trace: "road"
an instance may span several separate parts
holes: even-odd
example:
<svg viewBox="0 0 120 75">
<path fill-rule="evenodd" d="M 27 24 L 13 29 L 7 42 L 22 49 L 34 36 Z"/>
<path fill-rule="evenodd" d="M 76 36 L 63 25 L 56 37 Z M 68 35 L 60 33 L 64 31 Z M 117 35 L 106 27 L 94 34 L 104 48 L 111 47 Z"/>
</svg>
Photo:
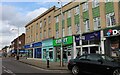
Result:
<svg viewBox="0 0 120 75">
<path fill-rule="evenodd" d="M 29 65 L 22 63 L 18 61 L 13 58 L 3 58 L 2 61 L 2 75 L 49 75 L 47 74 L 52 75 L 57 75 L 55 74 L 60 75 L 64 75 L 62 74 L 67 75 L 73 75 L 69 73 L 71 72 L 68 71 L 58 70 L 47 70 L 39 68 Z"/>
</svg>

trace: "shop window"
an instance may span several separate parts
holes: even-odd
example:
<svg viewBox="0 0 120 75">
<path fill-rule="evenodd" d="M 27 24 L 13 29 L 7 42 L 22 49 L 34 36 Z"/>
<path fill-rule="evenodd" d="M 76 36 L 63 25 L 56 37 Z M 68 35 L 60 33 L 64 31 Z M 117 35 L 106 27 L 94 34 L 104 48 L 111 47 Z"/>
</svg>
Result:
<svg viewBox="0 0 120 75">
<path fill-rule="evenodd" d="M 88 41 L 87 40 L 83 40 L 82 43 L 84 45 L 88 45 Z"/>
<path fill-rule="evenodd" d="M 43 59 L 46 59 L 46 49 L 43 49 Z"/>
</svg>

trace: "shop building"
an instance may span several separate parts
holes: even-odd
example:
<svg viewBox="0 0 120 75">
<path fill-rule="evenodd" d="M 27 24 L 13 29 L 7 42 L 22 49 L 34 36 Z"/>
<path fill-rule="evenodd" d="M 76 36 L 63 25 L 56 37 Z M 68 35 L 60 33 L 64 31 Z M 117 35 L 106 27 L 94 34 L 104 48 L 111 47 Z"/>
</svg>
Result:
<svg viewBox="0 0 120 75">
<path fill-rule="evenodd" d="M 63 50 L 63 61 L 66 62 L 70 59 L 73 58 L 73 54 L 72 56 L 73 52 L 73 36 L 65 36 L 67 37 L 63 37 L 63 42 L 62 46 Z M 55 61 L 60 61 L 60 57 L 61 53 L 60 55 L 61 51 L 61 42 L 62 42 L 61 38 L 57 38 L 59 39 L 54 39 L 53 44 L 55 48 Z"/>
<path fill-rule="evenodd" d="M 106 54 L 113 57 L 120 57 L 120 26 L 115 26 L 117 27 L 113 27 L 104 29 L 104 33 L 105 43 L 105 54 Z"/>
<path fill-rule="evenodd" d="M 54 49 L 53 42 L 53 38 L 49 39 L 47 39 L 42 41 L 42 60 L 45 61 L 48 59 L 51 61 L 54 61 Z"/>
</svg>

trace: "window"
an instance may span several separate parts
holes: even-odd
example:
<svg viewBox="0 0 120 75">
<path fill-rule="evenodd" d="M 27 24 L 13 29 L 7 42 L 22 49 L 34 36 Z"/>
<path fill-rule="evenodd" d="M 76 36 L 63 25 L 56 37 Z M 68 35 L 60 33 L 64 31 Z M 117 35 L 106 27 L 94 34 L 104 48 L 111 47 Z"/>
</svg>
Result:
<svg viewBox="0 0 120 75">
<path fill-rule="evenodd" d="M 75 15 L 79 14 L 80 13 L 79 10 L 80 10 L 78 5 L 76 8 L 75 6 Z"/>
<path fill-rule="evenodd" d="M 44 30 L 44 38 L 46 38 L 46 30 Z"/>
<path fill-rule="evenodd" d="M 106 15 L 106 23 L 107 27 L 112 26 L 116 24 L 115 20 L 115 16 L 114 13 L 110 13 Z"/>
<path fill-rule="evenodd" d="M 76 24 L 76 33 L 79 34 L 80 32 L 80 25 L 78 24 Z"/>
<path fill-rule="evenodd" d="M 94 30 L 97 30 L 101 28 L 100 23 L 100 18 L 95 18 L 94 21 Z"/>
<path fill-rule="evenodd" d="M 90 31 L 89 20 L 88 20 L 84 22 L 85 28 L 85 32 L 89 32 Z"/>
<path fill-rule="evenodd" d="M 48 24 L 52 23 L 51 22 L 51 16 L 49 16 L 48 19 Z"/>
<path fill-rule="evenodd" d="M 71 16 L 71 10 L 69 10 L 68 13 L 68 18 L 72 17 Z"/>
<path fill-rule="evenodd" d="M 83 11 L 87 11 L 88 9 L 88 2 L 87 2 L 83 4 L 82 5 Z"/>
<path fill-rule="evenodd" d="M 44 26 L 46 26 L 46 19 L 44 19 Z"/>
<path fill-rule="evenodd" d="M 40 21 L 40 29 L 42 26 L 42 21 Z"/>
<path fill-rule="evenodd" d="M 56 23 L 59 22 L 59 19 L 57 15 L 56 18 Z"/>
<path fill-rule="evenodd" d="M 42 33 L 40 31 L 40 39 L 42 39 Z"/>
<path fill-rule="evenodd" d="M 36 41 L 38 41 L 38 33 L 36 33 Z"/>
<path fill-rule="evenodd" d="M 49 38 L 51 35 L 51 28 L 49 28 L 48 33 Z"/>
<path fill-rule="evenodd" d="M 112 2 L 114 0 L 105 0 L 106 4 L 108 2 Z"/>
<path fill-rule="evenodd" d="M 64 28 L 62 29 L 63 37 L 65 36 L 65 29 Z"/>
<path fill-rule="evenodd" d="M 99 56 L 95 55 L 88 55 L 87 58 L 88 60 L 97 61 L 101 59 Z"/>
<path fill-rule="evenodd" d="M 68 35 L 72 35 L 72 30 L 70 25 L 68 28 Z"/>
<path fill-rule="evenodd" d="M 59 31 L 57 29 L 56 34 L 56 38 L 60 37 L 59 36 Z"/>
<path fill-rule="evenodd" d="M 93 8 L 99 6 L 99 0 L 93 0 L 92 5 Z"/>
<path fill-rule="evenodd" d="M 36 23 L 36 29 L 38 29 L 38 23 Z"/>
</svg>

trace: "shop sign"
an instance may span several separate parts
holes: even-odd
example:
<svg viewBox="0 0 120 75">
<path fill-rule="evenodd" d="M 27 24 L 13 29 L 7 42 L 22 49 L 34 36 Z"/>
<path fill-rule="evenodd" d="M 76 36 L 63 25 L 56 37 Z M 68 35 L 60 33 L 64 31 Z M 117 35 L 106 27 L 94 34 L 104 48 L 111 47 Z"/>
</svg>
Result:
<svg viewBox="0 0 120 75">
<path fill-rule="evenodd" d="M 120 34 L 120 30 L 114 29 L 115 30 L 109 29 L 107 33 L 107 37 L 108 36 L 114 35 L 112 36 Z"/>
<path fill-rule="evenodd" d="M 84 35 L 85 36 L 85 40 L 99 40 L 100 38 L 100 31 L 96 32 L 95 32 Z"/>
<path fill-rule="evenodd" d="M 63 37 L 63 45 L 68 45 L 73 43 L 73 37 L 71 36 L 66 36 L 68 37 Z M 60 37 L 59 39 L 55 39 L 53 42 L 53 45 L 56 46 L 60 46 L 62 41 Z"/>
<path fill-rule="evenodd" d="M 113 36 L 120 35 L 120 26 L 115 26 L 117 27 L 108 28 L 104 29 L 104 36 L 108 37 Z"/>
</svg>

